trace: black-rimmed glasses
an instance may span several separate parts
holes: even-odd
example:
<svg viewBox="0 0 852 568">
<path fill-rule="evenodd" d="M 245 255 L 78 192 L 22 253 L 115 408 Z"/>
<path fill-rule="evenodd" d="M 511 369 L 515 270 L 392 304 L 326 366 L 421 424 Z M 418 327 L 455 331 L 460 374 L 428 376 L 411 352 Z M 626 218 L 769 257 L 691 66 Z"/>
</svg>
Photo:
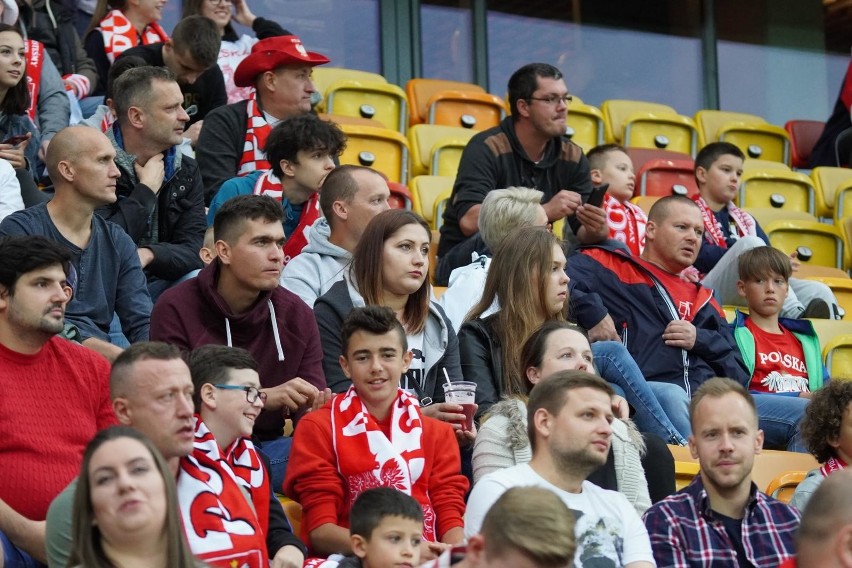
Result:
<svg viewBox="0 0 852 568">
<path fill-rule="evenodd" d="M 256 402 L 259 398 L 264 404 L 267 399 L 267 394 L 252 386 L 227 385 L 223 384 L 215 384 L 214 387 L 219 389 L 228 390 L 240 390 L 245 391 L 247 402 L 252 403 Z"/>
<path fill-rule="evenodd" d="M 553 95 L 548 97 L 534 97 L 530 96 L 528 100 L 534 100 L 548 104 L 553 106 L 557 105 L 560 101 L 567 106 L 573 101 L 573 95 L 568 94 L 561 96 L 557 95 Z"/>
</svg>

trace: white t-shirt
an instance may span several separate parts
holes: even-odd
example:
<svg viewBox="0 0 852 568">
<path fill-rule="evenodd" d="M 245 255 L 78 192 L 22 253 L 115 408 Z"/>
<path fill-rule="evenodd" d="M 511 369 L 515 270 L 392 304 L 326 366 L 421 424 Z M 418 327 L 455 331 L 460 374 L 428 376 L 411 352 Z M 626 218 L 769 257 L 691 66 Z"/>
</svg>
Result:
<svg viewBox="0 0 852 568">
<path fill-rule="evenodd" d="M 469 538 L 479 532 L 486 512 L 507 489 L 520 486 L 533 486 L 545 488 L 556 493 L 576 516 L 575 534 L 577 542 L 577 550 L 574 563 L 575 567 L 607 565 L 623 566 L 635 562 L 649 562 L 655 565 L 648 533 L 636 511 L 622 494 L 600 488 L 587 481 L 583 482 L 581 492 L 576 494 L 564 491 L 545 480 L 532 469 L 529 464 L 522 464 L 490 473 L 482 478 L 474 487 L 468 500 L 465 518 L 465 536 Z M 599 563 L 605 558 L 607 563 Z"/>
</svg>

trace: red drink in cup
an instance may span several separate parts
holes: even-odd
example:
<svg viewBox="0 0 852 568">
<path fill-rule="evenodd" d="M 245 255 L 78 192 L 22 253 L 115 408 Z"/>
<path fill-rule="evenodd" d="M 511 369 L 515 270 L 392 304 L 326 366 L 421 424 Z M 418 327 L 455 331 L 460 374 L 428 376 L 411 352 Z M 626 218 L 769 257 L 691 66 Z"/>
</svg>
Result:
<svg viewBox="0 0 852 568">
<path fill-rule="evenodd" d="M 463 430 L 468 431 L 473 430 L 473 420 L 476 408 L 475 399 L 476 383 L 467 381 L 455 381 L 443 384 L 446 403 L 461 405 L 466 418 L 462 423 Z"/>
</svg>

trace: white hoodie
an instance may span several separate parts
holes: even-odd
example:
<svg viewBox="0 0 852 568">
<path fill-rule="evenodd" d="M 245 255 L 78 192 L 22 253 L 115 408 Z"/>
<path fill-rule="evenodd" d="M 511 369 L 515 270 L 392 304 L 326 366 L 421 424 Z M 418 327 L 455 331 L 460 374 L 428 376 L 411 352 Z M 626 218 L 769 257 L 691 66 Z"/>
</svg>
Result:
<svg viewBox="0 0 852 568">
<path fill-rule="evenodd" d="M 325 218 L 321 217 L 314 222 L 310 229 L 308 237 L 308 243 L 299 255 L 292 259 L 283 269 L 280 279 L 280 285 L 299 296 L 308 306 L 313 307 L 317 298 L 325 293 L 336 282 L 343 279 L 343 275 L 351 259 L 351 254 L 344 249 L 329 242 L 331 230 Z"/>
</svg>

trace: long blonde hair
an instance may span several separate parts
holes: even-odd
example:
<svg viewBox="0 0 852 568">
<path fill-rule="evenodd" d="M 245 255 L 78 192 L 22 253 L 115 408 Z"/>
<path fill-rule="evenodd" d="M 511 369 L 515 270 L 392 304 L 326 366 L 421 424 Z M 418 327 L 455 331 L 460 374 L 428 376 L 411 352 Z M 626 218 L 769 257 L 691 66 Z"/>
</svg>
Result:
<svg viewBox="0 0 852 568">
<path fill-rule="evenodd" d="M 481 316 L 497 300 L 501 309 L 495 315 L 495 332 L 502 347 L 503 369 L 502 385 L 504 394 L 521 394 L 526 392 L 522 370 L 519 364 L 522 346 L 528 337 L 546 320 L 566 320 L 567 301 L 559 313 L 548 315 L 550 310 L 546 300 L 547 276 L 552 266 L 554 245 L 561 245 L 560 241 L 545 227 L 520 227 L 510 232 L 494 252 L 481 300 L 469 311 L 466 319 L 470 320 Z"/>
</svg>

